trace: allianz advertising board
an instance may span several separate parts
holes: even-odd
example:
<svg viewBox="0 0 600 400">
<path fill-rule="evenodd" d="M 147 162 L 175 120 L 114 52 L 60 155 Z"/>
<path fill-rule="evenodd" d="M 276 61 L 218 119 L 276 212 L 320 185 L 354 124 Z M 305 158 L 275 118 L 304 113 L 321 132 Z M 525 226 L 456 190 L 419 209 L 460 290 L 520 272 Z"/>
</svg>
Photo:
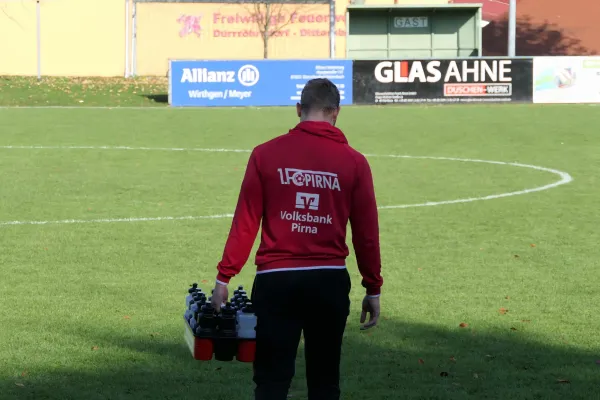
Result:
<svg viewBox="0 0 600 400">
<path fill-rule="evenodd" d="M 352 104 L 352 61 L 344 60 L 268 60 L 202 61 L 170 60 L 169 102 L 172 107 L 195 107 L 220 106 L 224 107 L 247 106 L 293 106 L 299 101 L 302 89 L 307 81 L 316 78 L 328 78 L 337 86 L 340 91 L 342 105 Z"/>
<path fill-rule="evenodd" d="M 510 102 L 532 102 L 532 59 L 479 59 L 410 60 L 365 60 L 355 61 L 353 67 L 353 100 L 355 104 L 453 103 Z"/>
</svg>

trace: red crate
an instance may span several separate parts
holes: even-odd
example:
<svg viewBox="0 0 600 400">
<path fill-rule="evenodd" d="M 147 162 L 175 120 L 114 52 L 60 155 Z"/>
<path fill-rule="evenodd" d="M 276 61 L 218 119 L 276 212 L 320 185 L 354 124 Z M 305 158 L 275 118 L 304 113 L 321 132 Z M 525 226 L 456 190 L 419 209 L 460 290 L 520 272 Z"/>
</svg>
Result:
<svg viewBox="0 0 600 400">
<path fill-rule="evenodd" d="M 206 361 L 212 360 L 214 355 L 214 343 L 212 338 L 206 338 L 196 337 L 188 323 L 184 317 L 184 338 L 192 355 L 195 360 Z M 256 341 L 252 340 L 238 339 L 238 351 L 236 355 L 236 359 L 241 362 L 249 363 L 254 361 L 256 346 Z"/>
</svg>

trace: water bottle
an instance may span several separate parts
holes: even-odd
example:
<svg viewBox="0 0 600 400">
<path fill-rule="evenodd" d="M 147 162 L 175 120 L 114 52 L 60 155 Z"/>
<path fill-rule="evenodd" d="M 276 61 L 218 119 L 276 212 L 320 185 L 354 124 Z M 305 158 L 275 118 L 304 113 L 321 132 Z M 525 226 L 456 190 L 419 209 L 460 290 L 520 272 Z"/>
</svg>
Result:
<svg viewBox="0 0 600 400">
<path fill-rule="evenodd" d="M 238 343 L 237 360 L 241 362 L 253 362 L 255 357 L 256 347 L 256 328 L 257 320 L 252 303 L 248 302 L 243 309 L 238 312 L 238 333 L 237 331 Z"/>
<path fill-rule="evenodd" d="M 200 298 L 197 302 L 193 302 L 190 307 L 191 311 L 191 316 L 189 320 L 190 326 L 194 332 L 196 330 L 198 323 L 198 315 L 202 306 L 202 303 Z"/>
<path fill-rule="evenodd" d="M 227 303 L 221 310 L 218 333 L 215 345 L 215 359 L 219 361 L 232 361 L 236 355 L 237 349 L 237 333 L 236 314 L 234 309 L 230 303 Z"/>
<path fill-rule="evenodd" d="M 200 301 L 200 297 L 198 296 L 194 293 L 194 294 L 185 312 L 184 317 L 188 322 L 188 324 L 193 315 L 192 307 L 198 302 Z"/>
<path fill-rule="evenodd" d="M 255 329 L 257 320 L 252 303 L 247 303 L 244 308 L 238 311 L 238 338 L 245 339 L 256 339 L 256 333 Z"/>
<path fill-rule="evenodd" d="M 214 351 L 214 338 L 217 325 L 217 319 L 215 310 L 210 303 L 205 303 L 200 309 L 200 313 L 198 314 L 198 318 L 196 330 L 196 348 L 198 355 L 198 359 L 206 361 L 212 360 Z"/>
<path fill-rule="evenodd" d="M 197 292 L 198 288 L 197 290 L 198 285 L 197 283 L 193 283 L 188 291 L 189 294 L 187 295 L 186 300 L 186 308 L 189 307 L 189 303 L 191 302 L 193 293 Z"/>
</svg>

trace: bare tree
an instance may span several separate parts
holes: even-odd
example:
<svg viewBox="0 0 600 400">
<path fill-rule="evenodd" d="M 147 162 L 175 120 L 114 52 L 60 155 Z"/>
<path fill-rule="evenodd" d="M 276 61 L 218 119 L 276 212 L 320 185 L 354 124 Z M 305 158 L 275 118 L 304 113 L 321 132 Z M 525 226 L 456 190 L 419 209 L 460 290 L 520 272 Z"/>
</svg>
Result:
<svg viewBox="0 0 600 400">
<path fill-rule="evenodd" d="M 2 9 L 2 12 L 8 19 L 12 21 L 16 24 L 22 29 L 24 30 L 23 26 L 13 17 L 8 13 L 6 8 L 7 6 L 3 4 L 0 8 L 1 11 Z"/>
<path fill-rule="evenodd" d="M 296 11 L 292 11 L 282 3 L 272 3 L 267 0 L 263 2 L 259 2 L 248 5 L 247 11 L 251 14 L 253 22 L 255 22 L 263 42 L 263 58 L 268 59 L 268 51 L 270 38 L 281 34 L 285 27 L 292 23 L 293 16 L 296 14 Z M 286 9 L 287 13 L 284 13 L 284 8 Z"/>
</svg>

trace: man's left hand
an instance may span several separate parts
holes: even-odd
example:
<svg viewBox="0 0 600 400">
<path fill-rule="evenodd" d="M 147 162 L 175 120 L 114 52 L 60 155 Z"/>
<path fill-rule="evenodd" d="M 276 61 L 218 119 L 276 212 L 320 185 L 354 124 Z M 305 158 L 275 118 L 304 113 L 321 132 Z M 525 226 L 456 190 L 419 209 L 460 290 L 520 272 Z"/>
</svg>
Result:
<svg viewBox="0 0 600 400">
<path fill-rule="evenodd" d="M 216 283 L 214 290 L 212 294 L 212 299 L 211 303 L 213 307 L 217 312 L 217 313 L 221 311 L 222 304 L 227 303 L 228 299 L 228 290 L 227 286 L 219 283 Z"/>
</svg>

